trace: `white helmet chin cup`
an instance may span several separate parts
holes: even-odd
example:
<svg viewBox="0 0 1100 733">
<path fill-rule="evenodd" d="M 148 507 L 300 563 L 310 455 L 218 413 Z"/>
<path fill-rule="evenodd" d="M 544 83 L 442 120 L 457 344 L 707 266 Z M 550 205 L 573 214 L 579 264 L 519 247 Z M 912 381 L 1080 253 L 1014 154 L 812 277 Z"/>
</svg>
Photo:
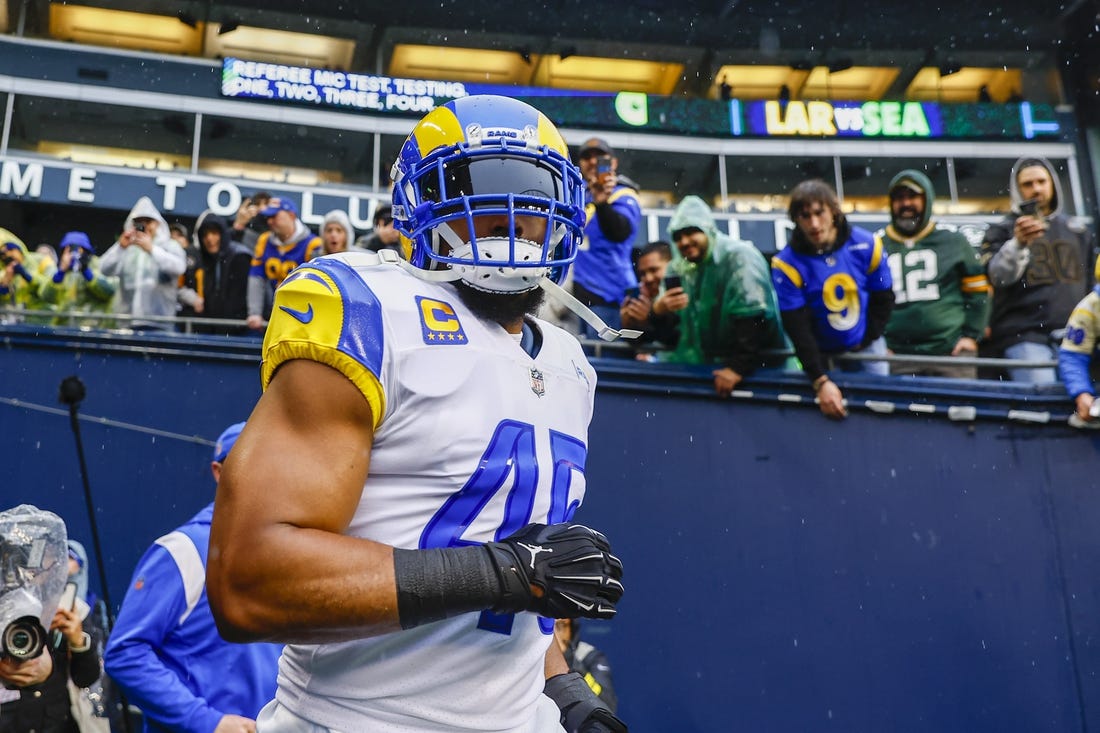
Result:
<svg viewBox="0 0 1100 733">
<path fill-rule="evenodd" d="M 506 266 L 453 264 L 451 268 L 459 274 L 459 278 L 474 288 L 488 292 L 517 293 L 534 289 L 549 272 L 549 267 L 512 267 Z M 477 239 L 478 260 L 509 261 L 510 241 L 507 237 L 483 237 Z M 515 262 L 540 262 L 542 258 L 542 245 L 525 240 L 515 239 Z M 457 259 L 474 260 L 473 243 L 465 243 L 449 255 Z"/>
</svg>

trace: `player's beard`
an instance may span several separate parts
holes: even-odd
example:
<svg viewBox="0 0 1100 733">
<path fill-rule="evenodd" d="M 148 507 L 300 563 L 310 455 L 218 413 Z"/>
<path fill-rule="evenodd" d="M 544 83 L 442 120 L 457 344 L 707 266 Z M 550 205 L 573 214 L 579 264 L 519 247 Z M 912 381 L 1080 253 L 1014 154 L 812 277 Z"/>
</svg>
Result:
<svg viewBox="0 0 1100 733">
<path fill-rule="evenodd" d="M 508 293 L 490 292 L 477 289 L 458 279 L 454 284 L 464 304 L 479 317 L 497 322 L 502 325 L 514 323 L 523 319 L 527 315 L 534 315 L 542 304 L 545 292 L 541 287 L 536 287 L 531 290 L 519 293 Z"/>
</svg>

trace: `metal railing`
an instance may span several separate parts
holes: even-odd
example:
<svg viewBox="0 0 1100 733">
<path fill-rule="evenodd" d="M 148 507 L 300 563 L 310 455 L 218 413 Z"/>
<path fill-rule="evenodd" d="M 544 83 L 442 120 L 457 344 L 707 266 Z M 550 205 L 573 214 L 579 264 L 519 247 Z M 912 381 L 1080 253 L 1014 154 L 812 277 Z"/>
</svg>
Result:
<svg viewBox="0 0 1100 733">
<path fill-rule="evenodd" d="M 34 325 L 70 327 L 107 332 L 131 333 L 148 330 L 147 324 L 156 324 L 155 330 L 188 334 L 196 334 L 195 326 L 215 326 L 221 329 L 247 328 L 247 322 L 242 319 L 211 318 L 196 316 L 155 316 L 92 312 L 76 310 L 37 310 L 3 305 L 0 309 L 0 324 L 24 323 Z M 255 331 L 256 336 L 261 336 L 263 331 Z"/>
<path fill-rule="evenodd" d="M 0 323 L 26 323 L 45 326 L 72 327 L 109 333 L 130 334 L 150 330 L 148 324 L 157 324 L 152 330 L 168 333 L 197 334 L 196 326 L 214 326 L 223 329 L 247 329 L 247 321 L 240 319 L 228 319 L 193 316 L 136 316 L 128 314 L 102 313 L 71 310 L 34 310 L 2 305 L 0 309 Z M 1046 368 L 1057 367 L 1057 360 L 1019 360 L 1006 358 L 927 356 L 908 354 L 875 354 L 847 353 L 833 356 L 838 361 L 870 361 L 903 362 L 911 364 L 988 367 L 997 369 L 1020 368 Z M 628 341 L 611 342 L 577 337 L 585 351 L 596 358 L 623 356 L 632 353 L 654 354 L 664 350 L 651 344 L 633 344 Z M 765 350 L 762 354 L 779 358 L 794 357 L 793 350 Z M 263 334 L 262 329 L 245 333 L 241 338 L 260 338 Z M 92 327 L 91 323 L 106 324 Z"/>
</svg>

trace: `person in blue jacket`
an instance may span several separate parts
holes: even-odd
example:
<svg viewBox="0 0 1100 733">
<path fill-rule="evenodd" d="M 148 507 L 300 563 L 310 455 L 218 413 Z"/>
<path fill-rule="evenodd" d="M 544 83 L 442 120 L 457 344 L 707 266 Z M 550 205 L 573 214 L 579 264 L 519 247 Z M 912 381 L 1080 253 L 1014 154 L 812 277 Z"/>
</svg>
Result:
<svg viewBox="0 0 1100 733">
<path fill-rule="evenodd" d="M 637 192 L 638 185 L 618 171 L 618 159 L 609 144 L 601 138 L 595 137 L 586 141 L 580 148 L 578 165 L 586 183 L 584 239 L 572 268 L 573 294 L 613 329 L 622 326 L 619 309 L 628 288 L 638 285 L 631 258 L 631 249 L 641 221 L 642 214 Z M 598 338 L 595 329 L 582 322 L 581 335 L 587 338 Z"/>
<path fill-rule="evenodd" d="M 255 731 L 254 719 L 264 705 L 274 697 L 280 644 L 231 644 L 220 637 L 207 601 L 205 574 L 213 502 L 180 527 L 156 540 L 139 561 L 104 655 L 105 670 L 122 689 L 129 700 L 143 710 L 146 732 L 177 731 L 196 733 Z M 241 422 L 228 427 L 216 442 L 211 470 L 218 483 L 222 465 L 245 423 Z"/>
</svg>

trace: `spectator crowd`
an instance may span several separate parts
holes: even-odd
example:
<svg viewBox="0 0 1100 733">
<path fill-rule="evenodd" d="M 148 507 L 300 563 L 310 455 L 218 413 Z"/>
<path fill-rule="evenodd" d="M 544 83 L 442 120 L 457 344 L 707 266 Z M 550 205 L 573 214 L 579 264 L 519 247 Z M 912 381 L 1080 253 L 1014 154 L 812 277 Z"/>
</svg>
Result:
<svg viewBox="0 0 1100 733">
<path fill-rule="evenodd" d="M 1052 164 L 1040 158 L 1020 158 L 1009 173 L 1011 212 L 987 228 L 980 249 L 933 217 L 934 187 L 922 170 L 902 170 L 885 186 L 891 223 L 874 233 L 848 222 L 836 192 L 822 180 L 801 181 L 789 194 L 790 241 L 769 261 L 752 242 L 737 240 L 719 231 L 710 206 L 698 196 L 685 196 L 671 217 L 666 239 L 635 246 L 643 219 L 637 184 L 619 170 L 619 159 L 608 142 L 595 136 L 579 145 L 577 162 L 586 186 L 585 242 L 574 263 L 567 288 L 608 326 L 642 331 L 630 354 L 639 360 L 712 365 L 715 393 L 726 397 L 759 368 L 802 369 L 811 384 L 823 414 L 842 419 L 846 413 L 844 395 L 829 375 L 841 372 L 963 378 L 1000 377 L 1031 383 L 1065 382 L 1080 420 L 1092 421 L 1091 357 L 1100 327 L 1100 306 L 1096 306 L 1096 242 L 1081 221 L 1064 213 L 1060 181 Z M 277 287 L 297 265 L 318 256 L 350 251 L 404 251 L 389 205 L 375 208 L 372 229 L 358 237 L 346 211 L 329 211 L 316 234 L 301 219 L 294 200 L 259 192 L 245 199 L 231 218 L 204 211 L 192 225 L 167 221 L 146 196 L 139 199 L 121 224 L 121 234 L 99 254 L 86 233 L 75 230 L 33 251 L 12 232 L 0 228 L 0 305 L 9 307 L 0 318 L 69 326 L 191 331 L 211 335 L 263 335 Z M 541 315 L 588 340 L 597 337 L 594 327 L 546 305 Z M 977 366 L 976 356 L 1015 360 L 1004 370 Z"/>
</svg>

